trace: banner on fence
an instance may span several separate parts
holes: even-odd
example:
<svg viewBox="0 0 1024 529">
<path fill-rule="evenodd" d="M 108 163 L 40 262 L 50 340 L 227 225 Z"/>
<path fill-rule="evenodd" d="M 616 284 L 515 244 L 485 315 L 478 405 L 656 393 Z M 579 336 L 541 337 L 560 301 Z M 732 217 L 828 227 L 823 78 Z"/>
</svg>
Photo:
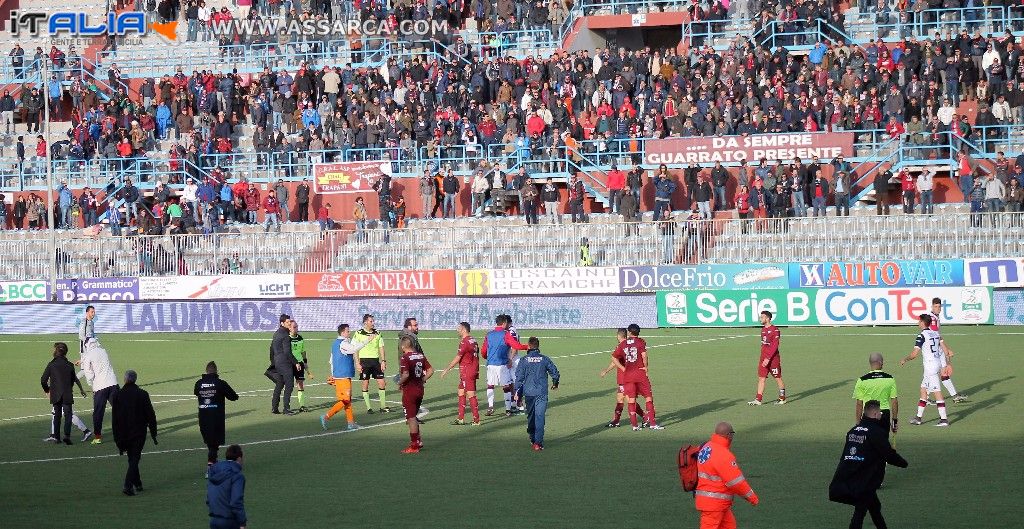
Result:
<svg viewBox="0 0 1024 529">
<path fill-rule="evenodd" d="M 629 266 L 619 268 L 619 277 L 621 292 L 648 292 L 692 289 L 717 290 L 748 289 L 788 289 L 787 265 L 754 264 L 718 264 L 706 265 Z"/>
<path fill-rule="evenodd" d="M 657 293 L 659 325 L 669 327 L 758 326 L 760 311 L 772 311 L 776 325 L 806 326 L 823 325 L 890 325 L 913 324 L 921 313 L 930 310 L 932 297 L 938 297 L 943 299 L 942 318 L 943 323 L 966 324 L 989 324 L 993 323 L 992 292 L 989 287 L 940 287 L 934 288 L 843 289 L 746 290 L 678 291 Z"/>
<path fill-rule="evenodd" d="M 138 289 L 140 300 L 231 299 L 295 298 L 295 278 L 293 274 L 264 274 L 258 275 L 181 276 L 161 277 L 139 277 Z"/>
<path fill-rule="evenodd" d="M 281 313 L 291 314 L 305 331 L 335 331 L 339 323 L 358 325 L 363 314 L 373 314 L 379 330 L 399 330 L 407 317 L 417 317 L 421 329 L 451 331 L 463 320 L 480 329 L 490 328 L 498 314 L 509 314 L 520 329 L 597 329 L 623 327 L 631 323 L 646 327 L 657 326 L 655 296 L 647 295 L 631 296 L 626 304 L 618 294 L 586 297 L 560 296 L 533 297 L 515 296 L 468 298 L 445 297 L 410 299 L 388 298 L 353 300 L 336 299 L 219 301 L 205 300 L 149 302 L 106 302 L 97 304 L 97 330 L 98 334 L 136 332 L 267 332 L 268 345 L 271 333 L 279 326 L 278 318 Z M 87 303 L 37 303 L 17 307 L 0 305 L 0 334 L 76 333 Z"/>
<path fill-rule="evenodd" d="M 798 157 L 806 161 L 816 156 L 826 162 L 840 155 L 853 156 L 854 133 L 827 133 L 758 134 L 746 136 L 721 136 L 655 139 L 647 140 L 644 144 L 646 163 L 650 165 L 683 165 L 692 163 L 701 164 L 737 162 L 744 160 L 752 163 L 763 158 L 789 160 Z"/>
<path fill-rule="evenodd" d="M 833 288 L 947 286 L 964 286 L 964 265 L 962 260 L 890 260 L 888 261 L 843 261 L 819 263 L 789 263 L 789 280 L 791 288 Z"/>
<path fill-rule="evenodd" d="M 972 286 L 987 286 L 1007 288 L 1024 286 L 1024 258 L 990 258 L 988 259 L 964 259 L 964 268 L 965 284 Z"/>
<path fill-rule="evenodd" d="M 295 274 L 296 296 L 303 298 L 406 296 L 450 296 L 455 294 L 455 272 L 451 270 L 428 270 L 424 271 L 349 272 L 329 273 L 303 273 Z"/>
<path fill-rule="evenodd" d="M 315 164 L 314 169 L 314 193 L 319 194 L 334 194 L 372 192 L 374 182 L 384 174 L 391 174 L 391 162 L 372 161 L 368 162 L 344 162 Z"/>
<path fill-rule="evenodd" d="M 577 267 L 575 268 L 530 268 L 508 269 L 464 270 L 457 271 L 457 294 L 465 296 L 498 295 L 532 295 L 620 293 L 620 276 L 618 267 Z"/>
<path fill-rule="evenodd" d="M 7 303 L 19 303 L 41 301 L 45 301 L 49 300 L 49 284 L 45 281 L 34 281 L 0 281 L 0 304 Z"/>
<path fill-rule="evenodd" d="M 96 300 L 136 300 L 140 298 L 139 278 L 124 277 L 122 278 L 83 278 L 67 280 L 59 280 L 56 285 L 57 291 L 57 300 L 66 302 Z"/>
</svg>

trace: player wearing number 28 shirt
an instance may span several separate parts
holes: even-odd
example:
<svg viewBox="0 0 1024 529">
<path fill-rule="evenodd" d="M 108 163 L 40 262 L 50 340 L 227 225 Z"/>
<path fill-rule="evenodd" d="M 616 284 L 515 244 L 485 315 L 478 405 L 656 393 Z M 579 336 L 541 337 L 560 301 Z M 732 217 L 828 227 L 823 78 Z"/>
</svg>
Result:
<svg viewBox="0 0 1024 529">
<path fill-rule="evenodd" d="M 639 337 L 640 327 L 634 323 L 627 327 L 627 338 L 619 343 L 612 355 L 612 360 L 621 374 L 623 391 L 627 398 L 630 421 L 634 431 L 639 431 L 641 428 L 638 423 L 636 398 L 638 394 L 646 398 L 647 418 L 651 429 L 658 430 L 664 429 L 656 421 L 651 384 L 648 375 L 648 359 L 645 341 Z"/>
<path fill-rule="evenodd" d="M 762 325 L 761 338 L 761 350 L 758 368 L 758 379 L 756 395 L 754 400 L 748 402 L 749 405 L 758 406 L 762 404 L 763 393 L 766 379 L 769 374 L 775 379 L 778 387 L 779 397 L 775 404 L 785 404 L 786 400 L 785 386 L 782 378 L 781 361 L 779 346 L 781 339 L 781 334 L 779 330 L 772 322 L 773 314 L 768 310 L 760 312 L 760 320 Z"/>
</svg>

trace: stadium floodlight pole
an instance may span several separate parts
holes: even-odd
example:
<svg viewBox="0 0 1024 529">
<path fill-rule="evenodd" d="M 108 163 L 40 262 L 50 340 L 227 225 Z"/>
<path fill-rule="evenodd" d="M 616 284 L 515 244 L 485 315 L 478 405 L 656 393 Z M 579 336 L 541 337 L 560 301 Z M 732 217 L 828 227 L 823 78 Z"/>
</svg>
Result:
<svg viewBox="0 0 1024 529">
<path fill-rule="evenodd" d="M 47 215 L 49 231 L 49 240 L 48 249 L 50 264 L 48 281 L 52 300 L 56 301 L 57 281 L 56 232 L 53 196 L 53 178 L 51 150 L 49 142 L 50 136 L 50 115 L 49 94 L 44 92 L 43 97 L 44 105 L 43 128 L 43 137 L 46 144 L 45 153 L 45 163 L 47 194 Z M 40 83 L 43 87 L 40 92 L 49 90 L 46 81 L 48 70 L 47 60 L 42 61 Z"/>
</svg>

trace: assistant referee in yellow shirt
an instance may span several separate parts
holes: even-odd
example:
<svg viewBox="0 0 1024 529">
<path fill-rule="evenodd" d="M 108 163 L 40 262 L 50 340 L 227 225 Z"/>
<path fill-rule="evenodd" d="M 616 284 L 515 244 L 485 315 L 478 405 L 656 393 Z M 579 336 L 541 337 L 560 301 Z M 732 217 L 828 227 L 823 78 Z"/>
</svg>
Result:
<svg viewBox="0 0 1024 529">
<path fill-rule="evenodd" d="M 892 433 L 896 433 L 898 426 L 898 404 L 896 383 L 892 375 L 882 371 L 884 361 L 881 353 L 872 353 L 869 357 L 871 370 L 856 381 L 853 397 L 856 401 L 855 421 L 859 422 L 862 418 L 864 403 L 876 399 L 880 404 L 882 414 L 881 421 L 887 425 Z"/>
</svg>

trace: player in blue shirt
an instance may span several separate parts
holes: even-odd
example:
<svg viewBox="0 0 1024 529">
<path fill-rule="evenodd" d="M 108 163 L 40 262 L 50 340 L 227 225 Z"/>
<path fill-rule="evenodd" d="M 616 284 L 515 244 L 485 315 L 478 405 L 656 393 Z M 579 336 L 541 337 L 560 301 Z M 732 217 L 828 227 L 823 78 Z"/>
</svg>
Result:
<svg viewBox="0 0 1024 529">
<path fill-rule="evenodd" d="M 353 430 L 359 427 L 355 422 L 351 398 L 352 379 L 355 375 L 355 369 L 353 355 L 361 346 L 351 342 L 351 331 L 348 324 L 340 324 L 338 328 L 338 337 L 332 345 L 330 360 L 330 374 L 327 382 L 335 387 L 337 401 L 328 412 L 320 417 L 320 422 L 323 429 L 327 430 L 327 421 L 343 409 L 348 423 L 347 430 Z"/>
<path fill-rule="evenodd" d="M 494 386 L 503 386 L 506 416 L 511 416 L 515 413 L 512 396 L 513 384 L 512 372 L 513 362 L 510 353 L 512 349 L 524 351 L 530 349 L 525 345 L 520 343 L 508 330 L 511 323 L 511 318 L 505 315 L 499 315 L 496 319 L 496 327 L 485 336 L 482 349 L 482 355 L 487 361 L 487 388 L 488 408 L 486 415 L 494 415 Z"/>
</svg>

